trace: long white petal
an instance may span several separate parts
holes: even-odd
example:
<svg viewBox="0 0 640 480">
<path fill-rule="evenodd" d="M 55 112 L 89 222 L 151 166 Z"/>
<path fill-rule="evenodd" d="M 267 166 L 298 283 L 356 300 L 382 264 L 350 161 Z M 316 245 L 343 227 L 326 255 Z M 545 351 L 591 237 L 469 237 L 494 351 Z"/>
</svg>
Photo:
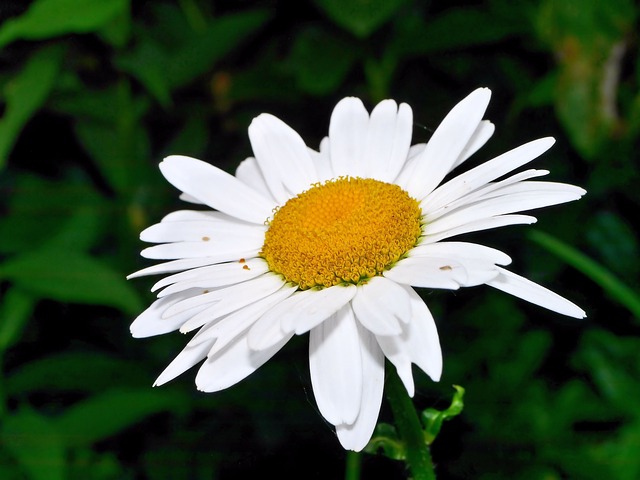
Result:
<svg viewBox="0 0 640 480">
<path fill-rule="evenodd" d="M 205 358 L 214 340 L 208 342 L 195 343 L 189 342 L 186 346 L 165 369 L 159 376 L 154 383 L 154 386 L 160 386 L 170 381 L 183 373 L 201 361 Z"/>
<path fill-rule="evenodd" d="M 405 163 L 409 151 L 412 133 L 413 121 L 412 109 L 406 104 L 402 104 L 398 107 L 394 100 L 384 100 L 375 107 L 371 114 L 368 126 L 363 158 L 365 175 L 369 178 L 373 178 L 385 182 L 392 182 Z"/>
<path fill-rule="evenodd" d="M 319 153 L 309 148 L 309 153 L 313 161 L 319 183 L 331 179 L 335 177 L 332 169 L 331 162 L 329 142 L 329 137 L 324 137 L 320 144 Z"/>
<path fill-rule="evenodd" d="M 558 313 L 576 318 L 585 318 L 586 314 L 584 310 L 568 300 L 553 292 L 525 278 L 498 267 L 499 273 L 498 277 L 488 282 L 488 285 L 520 298 Z"/>
<path fill-rule="evenodd" d="M 361 100 L 353 97 L 348 97 L 338 102 L 331 115 L 329 131 L 329 144 L 332 169 L 336 176 L 348 176 L 365 177 L 364 156 L 364 147 L 368 129 L 369 115 Z"/>
<path fill-rule="evenodd" d="M 262 225 L 271 214 L 276 205 L 273 201 L 243 183 L 231 175 L 209 164 L 193 158 L 182 156 L 169 156 L 160 163 L 160 169 L 167 180 L 180 190 L 198 199 L 210 207 L 246 221 Z"/>
<path fill-rule="evenodd" d="M 332 287 L 326 288 L 315 291 L 305 296 L 304 300 L 297 305 L 303 311 L 297 312 L 290 311 L 281 316 L 280 324 L 283 331 L 287 332 L 292 331 L 299 335 L 305 333 L 313 328 L 345 305 L 355 296 L 357 289 L 355 285 L 340 285 Z M 301 295 L 303 291 L 296 294 Z"/>
<path fill-rule="evenodd" d="M 235 176 L 241 181 L 271 200 L 275 203 L 276 201 L 268 187 L 263 174 L 255 158 L 253 157 L 249 157 L 241 162 L 236 169 Z"/>
<path fill-rule="evenodd" d="M 408 256 L 427 256 L 445 258 L 452 258 L 455 260 L 463 258 L 474 258 L 501 265 L 507 265 L 511 263 L 511 258 L 506 254 L 496 249 L 478 244 L 466 242 L 439 242 L 441 243 L 419 245 L 408 252 Z"/>
<path fill-rule="evenodd" d="M 351 424 L 336 424 L 336 432 L 342 446 L 347 450 L 361 451 L 370 440 L 376 425 L 382 402 L 384 383 L 384 356 L 374 336 L 359 324 L 358 331 L 360 338 L 360 344 L 362 364 L 362 394 L 360 410 L 355 422 Z"/>
<path fill-rule="evenodd" d="M 208 355 L 212 356 L 225 347 L 237 337 L 241 335 L 246 335 L 251 326 L 266 312 L 271 308 L 285 299 L 295 292 L 297 287 L 290 285 L 285 285 L 279 290 L 263 299 L 256 302 L 226 316 L 220 321 L 209 325 L 205 325 L 196 335 L 197 341 L 205 341 L 206 338 L 216 338 L 215 343 L 210 351 Z"/>
<path fill-rule="evenodd" d="M 502 215 L 492 217 L 484 218 L 450 228 L 434 234 L 426 232 L 421 239 L 421 243 L 433 243 L 438 242 L 444 239 L 467 233 L 513 225 L 525 224 L 527 225 L 536 223 L 537 219 L 535 217 L 527 215 Z"/>
<path fill-rule="evenodd" d="M 252 257 L 248 255 L 244 256 L 228 258 L 228 254 L 209 257 L 179 259 L 150 266 L 129 275 L 125 278 L 130 279 L 148 275 L 152 275 L 170 273 L 214 264 L 226 261 L 237 260 L 240 258 L 248 258 Z"/>
<path fill-rule="evenodd" d="M 487 198 L 470 205 L 462 207 L 427 224 L 423 229 L 424 234 L 435 234 L 461 226 L 465 224 L 491 217 L 536 209 L 577 200 L 582 196 L 584 190 L 569 185 L 555 184 L 558 188 L 546 188 L 542 185 L 538 188 L 532 188 L 527 191 L 517 191 L 500 196 Z M 541 184 L 545 182 L 530 182 L 534 184 Z M 520 187 L 522 183 L 511 186 Z"/>
<path fill-rule="evenodd" d="M 133 338 L 143 338 L 171 332 L 178 329 L 195 314 L 199 313 L 204 307 L 202 307 L 167 318 L 163 317 L 164 312 L 169 308 L 177 303 L 198 294 L 196 290 L 188 290 L 171 295 L 155 301 L 143 312 L 135 319 L 130 328 Z"/>
<path fill-rule="evenodd" d="M 253 120 L 249 128 L 249 136 L 255 156 L 269 189 L 281 205 L 293 196 L 307 189 L 318 180 L 307 147 L 301 137 L 290 127 L 279 119 L 269 114 L 261 114 Z"/>
<path fill-rule="evenodd" d="M 264 241 L 265 226 L 249 225 L 242 225 L 225 222 L 203 221 L 176 221 L 174 222 L 164 222 L 153 225 L 142 231 L 140 235 L 140 240 L 151 243 L 163 243 L 187 241 L 195 242 L 200 241 L 208 242 L 223 241 L 227 238 L 241 238 L 253 239 L 259 241 Z"/>
<path fill-rule="evenodd" d="M 205 324 L 217 320 L 226 315 L 276 292 L 285 284 L 277 275 L 267 274 L 260 277 L 242 283 L 219 289 L 213 292 L 201 295 L 192 299 L 185 300 L 167 310 L 164 314 L 169 317 L 188 309 L 188 305 L 195 305 L 191 308 L 198 308 L 205 303 L 198 303 L 195 301 L 201 301 L 200 297 L 209 296 L 206 308 L 192 317 L 180 327 L 181 332 L 186 333 L 200 327 Z"/>
<path fill-rule="evenodd" d="M 458 176 L 447 182 L 432 192 L 425 201 L 430 205 L 429 210 L 433 211 L 449 203 L 522 166 L 546 152 L 556 142 L 551 136 L 532 141 L 509 151 Z"/>
<path fill-rule="evenodd" d="M 438 186 L 443 179 L 450 171 L 476 130 L 487 108 L 491 94 L 490 90 L 486 88 L 478 88 L 455 106 L 447 115 L 438 127 L 420 157 L 415 163 L 415 167 L 405 185 L 401 185 L 412 197 L 421 200 Z"/>
<path fill-rule="evenodd" d="M 431 195 L 427 196 L 421 203 L 421 207 L 425 213 L 425 220 L 431 222 L 440 217 L 451 212 L 460 207 L 474 203 L 481 199 L 504 195 L 505 188 L 519 182 L 523 182 L 532 178 L 543 176 L 548 174 L 549 170 L 539 170 L 531 169 L 526 171 L 520 172 L 498 182 L 491 182 L 442 206 L 436 203 L 431 203 Z"/>
<path fill-rule="evenodd" d="M 269 348 L 259 351 L 250 350 L 245 336 L 238 337 L 225 348 L 206 360 L 200 368 L 196 377 L 196 385 L 199 390 L 206 392 L 215 392 L 226 389 L 247 377 L 265 363 L 286 344 L 293 334 L 291 334 Z"/>
<path fill-rule="evenodd" d="M 393 281 L 381 276 L 371 278 L 366 284 L 357 286 L 357 292 L 352 301 L 352 307 L 358 321 L 370 331 L 378 335 L 391 335 L 398 334 L 402 331 L 400 323 L 409 321 L 411 309 L 410 304 L 401 286 Z"/>
<path fill-rule="evenodd" d="M 268 263 L 260 258 L 255 258 L 239 262 L 230 262 L 193 269 L 166 277 L 155 284 L 151 289 L 152 292 L 164 287 L 168 287 L 158 294 L 159 297 L 189 288 L 200 288 L 211 289 L 243 282 L 249 280 L 269 271 Z"/>
<path fill-rule="evenodd" d="M 198 199 L 190 195 L 185 193 L 181 193 L 179 196 L 180 200 L 190 203 L 192 203 L 200 205 L 204 205 L 204 203 Z"/>
<path fill-rule="evenodd" d="M 377 336 L 377 340 L 385 355 L 397 369 L 398 374 L 411 397 L 414 393 L 414 385 L 411 364 L 414 363 L 418 366 L 435 381 L 439 381 L 442 370 L 442 355 L 436 326 L 433 317 L 425 303 L 415 291 L 409 287 L 403 287 L 410 299 L 412 307 L 412 314 L 411 321 L 404 325 L 402 334 L 395 336 Z"/>
<path fill-rule="evenodd" d="M 157 245 L 143 249 L 140 254 L 144 258 L 160 260 L 185 259 L 193 258 L 208 257 L 218 258 L 220 262 L 236 260 L 240 258 L 249 258 L 256 257 L 261 249 L 262 245 L 254 239 L 250 238 L 245 241 L 234 243 L 229 239 L 225 242 L 219 242 L 224 244 L 224 248 L 221 244 L 215 245 L 210 241 L 180 242 L 163 244 Z"/>
<path fill-rule="evenodd" d="M 495 130 L 495 125 L 491 122 L 487 120 L 483 120 L 479 124 L 476 130 L 456 161 L 452 166 L 452 170 L 461 164 L 470 157 L 483 146 L 492 136 Z"/>
<path fill-rule="evenodd" d="M 245 221 L 227 214 L 219 211 L 197 210 L 178 210 L 169 213 L 162 218 L 161 223 L 168 222 L 191 221 L 209 221 L 218 223 L 223 222 L 241 225 L 257 227 L 255 223 Z"/>
<path fill-rule="evenodd" d="M 264 289 L 268 290 L 272 289 L 277 290 L 284 283 L 278 275 L 269 273 L 243 283 L 221 288 L 208 292 L 205 290 L 198 290 L 198 294 L 192 295 L 185 299 L 166 309 L 163 315 L 165 318 L 205 305 L 209 305 L 223 301 L 231 301 L 240 300 L 244 294 L 247 296 L 260 292 Z M 260 298 L 258 296 L 254 301 Z"/>
<path fill-rule="evenodd" d="M 345 305 L 319 325 L 310 331 L 309 352 L 310 375 L 314 394 L 319 410 L 326 420 L 335 425 L 346 423 L 350 424 L 354 423 L 359 413 L 362 397 L 363 376 L 360 340 L 355 319 L 350 305 Z"/>
<path fill-rule="evenodd" d="M 404 258 L 398 262 L 390 269 L 384 272 L 383 276 L 401 284 L 427 288 L 450 289 L 454 290 L 459 289 L 461 284 L 465 282 L 467 277 L 467 272 L 461 264 L 448 258 L 428 257 L 416 257 Z"/>
</svg>

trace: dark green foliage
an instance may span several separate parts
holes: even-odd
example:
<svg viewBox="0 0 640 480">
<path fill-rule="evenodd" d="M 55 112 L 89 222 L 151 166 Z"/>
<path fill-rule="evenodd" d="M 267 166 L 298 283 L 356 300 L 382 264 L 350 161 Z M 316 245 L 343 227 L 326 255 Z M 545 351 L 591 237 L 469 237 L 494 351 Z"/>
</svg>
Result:
<svg viewBox="0 0 640 480">
<path fill-rule="evenodd" d="M 330 110 L 342 96 L 359 95 L 369 107 L 384 97 L 409 102 L 415 113 L 414 143 L 426 141 L 445 113 L 478 85 L 491 87 L 494 96 L 487 117 L 497 125 L 495 137 L 469 163 L 478 163 L 531 139 L 552 134 L 559 142 L 534 165 L 551 171 L 551 179 L 581 185 L 590 193 L 579 202 L 539 212 L 536 228 L 515 227 L 477 235 L 477 241 L 506 250 L 514 259 L 513 269 L 580 304 L 589 314 L 585 321 L 570 320 L 484 287 L 454 292 L 421 292 L 436 317 L 445 358 L 443 381 L 436 385 L 416 369 L 416 408 L 424 412 L 439 479 L 640 479 L 640 312 L 638 245 L 640 98 L 638 5 L 630 0 L 601 1 L 557 0 L 426 2 L 415 0 L 215 1 L 201 0 L 36 0 L 0 2 L 0 476 L 9 480 L 123 479 L 300 478 L 341 478 L 346 454 L 316 411 L 307 371 L 307 338 L 297 338 L 250 378 L 223 392 L 207 395 L 196 392 L 191 372 L 156 390 L 150 384 L 187 341 L 179 334 L 133 341 L 127 327 L 152 299 L 149 280 L 126 281 L 124 276 L 149 264 L 139 257 L 139 232 L 179 206 L 175 191 L 161 176 L 156 166 L 167 153 L 200 157 L 230 172 L 251 152 L 246 130 L 252 118 L 263 111 L 275 114 L 296 129 L 313 149 L 327 133 Z M 405 478 L 392 459 L 363 455 L 362 478 Z M 390 424 L 379 429 L 390 456 L 403 457 Z M 465 386 L 464 411 L 449 411 L 453 385 Z M 385 403 L 380 421 L 393 421 Z"/>
</svg>

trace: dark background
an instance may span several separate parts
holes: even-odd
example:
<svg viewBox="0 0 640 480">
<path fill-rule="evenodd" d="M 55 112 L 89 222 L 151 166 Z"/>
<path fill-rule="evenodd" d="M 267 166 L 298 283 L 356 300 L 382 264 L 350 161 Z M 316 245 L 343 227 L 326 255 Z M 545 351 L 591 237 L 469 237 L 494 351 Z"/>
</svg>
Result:
<svg viewBox="0 0 640 480">
<path fill-rule="evenodd" d="M 299 132 L 312 149 L 327 133 L 331 108 L 345 95 L 360 96 L 369 108 L 384 97 L 406 102 L 414 109 L 414 143 L 425 142 L 448 110 L 476 87 L 488 86 L 494 93 L 487 115 L 497 126 L 496 135 L 468 164 L 474 165 L 535 138 L 552 135 L 558 143 L 534 165 L 551 171 L 550 179 L 581 185 L 589 191 L 581 201 L 535 213 L 540 221 L 532 227 L 512 227 L 464 237 L 507 251 L 514 259 L 513 270 L 573 300 L 589 313 L 585 321 L 566 318 L 487 288 L 420 292 L 436 317 L 445 359 L 443 380 L 436 385 L 416 369 L 416 408 L 446 408 L 456 383 L 466 388 L 464 413 L 445 424 L 432 449 L 440 479 L 640 479 L 640 298 L 638 292 L 638 143 L 640 123 L 637 5 L 630 0 L 457 1 L 379 0 L 252 1 L 158 0 L 38 0 L 30 2 L 0 0 L 0 479 L 232 479 L 274 475 L 284 479 L 344 477 L 346 454 L 316 409 L 309 381 L 306 337 L 296 338 L 258 372 L 223 393 L 197 393 L 191 371 L 162 388 L 150 388 L 153 381 L 188 340 L 178 333 L 141 340 L 130 339 L 128 325 L 153 299 L 150 278 L 126 282 L 125 275 L 150 264 L 139 257 L 139 231 L 180 206 L 176 192 L 161 176 L 156 166 L 166 154 L 195 155 L 231 172 L 251 152 L 246 130 L 252 118 L 263 111 L 275 114 Z M 403 464 L 378 455 L 361 454 L 361 478 L 407 478 Z M 385 401 L 380 421 L 392 421 Z"/>
</svg>

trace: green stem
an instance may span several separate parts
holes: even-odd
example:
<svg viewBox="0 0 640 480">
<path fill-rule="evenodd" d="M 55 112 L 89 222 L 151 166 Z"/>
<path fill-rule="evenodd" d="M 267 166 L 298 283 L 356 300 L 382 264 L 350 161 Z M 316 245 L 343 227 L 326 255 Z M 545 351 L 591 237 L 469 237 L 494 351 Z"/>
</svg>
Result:
<svg viewBox="0 0 640 480">
<path fill-rule="evenodd" d="M 584 274 L 606 291 L 609 295 L 630 311 L 636 318 L 640 319 L 640 296 L 632 289 L 620 280 L 611 272 L 601 265 L 572 247 L 550 235 L 538 230 L 529 231 L 529 238 L 557 256 Z"/>
<path fill-rule="evenodd" d="M 361 471 L 360 454 L 357 452 L 352 451 L 348 451 L 346 459 L 345 480 L 359 480 Z"/>
<path fill-rule="evenodd" d="M 406 461 L 412 476 L 413 480 L 436 480 L 434 468 L 431 456 L 419 418 L 415 410 L 413 403 L 399 377 L 394 367 L 390 366 L 387 369 L 387 379 L 386 390 L 388 399 L 390 403 L 399 436 L 404 443 L 406 450 Z"/>
</svg>

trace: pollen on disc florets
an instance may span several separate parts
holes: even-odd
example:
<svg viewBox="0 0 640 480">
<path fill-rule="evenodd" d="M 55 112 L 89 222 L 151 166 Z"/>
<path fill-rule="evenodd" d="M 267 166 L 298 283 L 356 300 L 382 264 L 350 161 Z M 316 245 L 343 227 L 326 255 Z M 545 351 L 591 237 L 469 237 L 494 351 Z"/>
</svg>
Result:
<svg viewBox="0 0 640 480">
<path fill-rule="evenodd" d="M 421 211 L 419 203 L 398 186 L 372 179 L 343 177 L 319 184 L 291 199 L 277 210 L 269 222 L 261 255 L 267 262 L 271 270 L 284 276 L 287 281 L 297 284 L 302 289 L 317 287 L 328 287 L 344 283 L 356 284 L 370 278 L 383 273 L 415 246 L 421 234 Z"/>
</svg>

